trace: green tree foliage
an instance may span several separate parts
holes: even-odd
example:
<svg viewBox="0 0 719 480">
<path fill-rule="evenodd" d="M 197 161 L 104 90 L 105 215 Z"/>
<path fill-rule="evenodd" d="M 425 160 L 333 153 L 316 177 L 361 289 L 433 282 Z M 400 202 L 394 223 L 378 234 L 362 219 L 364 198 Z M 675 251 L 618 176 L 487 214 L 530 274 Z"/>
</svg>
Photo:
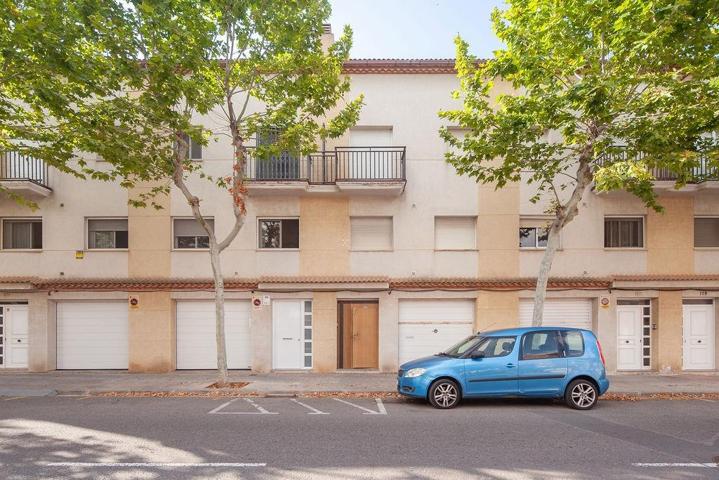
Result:
<svg viewBox="0 0 719 480">
<path fill-rule="evenodd" d="M 494 30 L 505 46 L 485 62 L 470 55 L 468 44 L 458 37 L 456 66 L 461 86 L 454 96 L 463 102 L 460 109 L 440 112 L 441 117 L 467 131 L 461 139 L 445 127 L 439 133 L 453 149 L 446 157 L 459 173 L 501 188 L 512 182 L 525 181 L 537 187 L 534 202 L 548 196 L 554 218 L 550 225 L 549 242 L 538 276 L 533 323 L 540 324 L 546 285 L 560 230 L 577 215 L 579 203 L 590 185 L 599 191 L 624 190 L 635 194 L 650 208 L 662 210 L 653 187 L 655 169 L 663 169 L 677 176 L 677 187 L 694 179 L 701 160 L 716 168 L 717 146 L 710 133 L 719 130 L 719 3 L 714 0 L 509 0 L 507 10 L 493 12 Z M 512 83 L 512 93 L 498 94 L 494 86 L 501 81 Z"/>
<path fill-rule="evenodd" d="M 331 13 L 327 0 L 213 0 L 202 2 L 192 0 L 132 1 L 131 10 L 144 62 L 141 69 L 142 86 L 136 93 L 133 109 L 142 127 L 137 136 L 150 145 L 165 145 L 164 155 L 155 158 L 148 164 L 131 166 L 122 173 L 129 185 L 134 180 L 127 174 L 137 168 L 140 178 L 169 179 L 182 194 L 190 206 L 194 217 L 208 235 L 216 298 L 218 368 L 221 383 L 227 379 L 224 333 L 224 290 L 220 254 L 236 237 L 243 225 L 247 209 L 245 179 L 249 142 L 269 131 L 278 132 L 276 143 L 258 146 L 254 154 L 259 160 L 286 150 L 301 152 L 314 151 L 318 139 L 338 137 L 357 120 L 362 103 L 362 97 L 346 102 L 344 97 L 350 89 L 349 80 L 341 75 L 343 63 L 348 59 L 351 45 L 351 31 L 347 26 L 342 36 L 329 46 L 322 43 L 323 25 Z M 234 213 L 234 222 L 228 234 L 219 239 L 205 216 L 202 201 L 192 190 L 192 183 L 187 181 L 193 174 L 207 179 L 228 192 L 228 208 Z M 201 165 L 187 158 L 187 134 L 193 142 L 202 144 L 219 137 L 228 138 L 232 146 L 232 158 L 228 158 L 228 170 L 222 174 L 211 176 L 204 172 Z M 169 190 L 170 184 L 159 182 L 149 193 L 134 200 L 134 206 L 145 206 L 155 194 Z M 212 125 L 200 129 L 191 121 L 198 116 L 211 117 Z M 117 164 L 129 166 L 118 158 Z"/>
</svg>

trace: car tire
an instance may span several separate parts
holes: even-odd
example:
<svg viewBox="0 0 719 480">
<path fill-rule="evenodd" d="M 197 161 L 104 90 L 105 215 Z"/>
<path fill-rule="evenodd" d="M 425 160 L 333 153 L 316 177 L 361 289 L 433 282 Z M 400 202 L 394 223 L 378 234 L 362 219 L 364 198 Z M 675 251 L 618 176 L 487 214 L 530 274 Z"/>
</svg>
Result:
<svg viewBox="0 0 719 480">
<path fill-rule="evenodd" d="M 450 409 L 455 407 L 461 402 L 461 391 L 459 385 L 454 381 L 450 379 L 441 379 L 436 381 L 431 385 L 428 396 L 428 400 L 433 407 L 440 409 Z"/>
<path fill-rule="evenodd" d="M 571 408 L 579 410 L 588 410 L 593 408 L 597 403 L 599 395 L 596 385 L 591 381 L 584 379 L 576 379 L 569 384 L 565 392 L 565 403 Z"/>
</svg>

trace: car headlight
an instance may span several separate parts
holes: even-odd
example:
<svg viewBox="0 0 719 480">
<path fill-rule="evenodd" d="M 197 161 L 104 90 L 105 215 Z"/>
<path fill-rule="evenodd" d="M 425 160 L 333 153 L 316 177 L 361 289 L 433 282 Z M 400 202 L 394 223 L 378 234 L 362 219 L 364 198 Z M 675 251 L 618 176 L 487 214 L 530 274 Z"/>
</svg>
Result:
<svg viewBox="0 0 719 480">
<path fill-rule="evenodd" d="M 413 368 L 413 369 L 408 370 L 404 377 L 411 378 L 418 377 L 422 375 L 426 372 L 426 368 Z"/>
</svg>

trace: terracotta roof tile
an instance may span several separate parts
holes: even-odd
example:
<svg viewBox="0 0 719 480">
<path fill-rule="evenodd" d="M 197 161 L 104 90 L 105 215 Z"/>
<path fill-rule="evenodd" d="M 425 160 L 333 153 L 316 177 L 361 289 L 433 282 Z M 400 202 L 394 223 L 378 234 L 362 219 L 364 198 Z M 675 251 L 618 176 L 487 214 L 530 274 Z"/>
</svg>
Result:
<svg viewBox="0 0 719 480">
<path fill-rule="evenodd" d="M 299 283 L 310 284 L 333 283 L 387 283 L 390 281 L 388 277 L 374 276 L 271 276 L 269 277 L 261 277 L 258 283 L 266 283 L 270 284 L 285 283 Z"/>
<path fill-rule="evenodd" d="M 456 74 L 455 66 L 455 59 L 350 59 L 343 64 L 343 73 L 350 74 Z"/>
<path fill-rule="evenodd" d="M 393 279 L 390 283 L 390 288 L 399 290 L 404 289 L 418 289 L 422 290 L 439 289 L 452 289 L 475 290 L 481 289 L 492 290 L 510 290 L 533 289 L 536 283 L 536 278 L 479 279 L 473 278 L 429 278 L 423 279 L 407 278 L 405 279 Z M 611 287 L 611 280 L 599 278 L 575 278 L 556 278 L 550 279 L 548 289 L 607 289 Z"/>
</svg>

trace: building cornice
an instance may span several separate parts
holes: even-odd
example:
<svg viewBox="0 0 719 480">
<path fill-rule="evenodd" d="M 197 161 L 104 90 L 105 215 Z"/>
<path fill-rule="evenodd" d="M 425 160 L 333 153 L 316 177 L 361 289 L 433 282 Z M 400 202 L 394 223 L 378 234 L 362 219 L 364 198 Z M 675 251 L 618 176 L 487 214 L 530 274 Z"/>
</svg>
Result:
<svg viewBox="0 0 719 480">
<path fill-rule="evenodd" d="M 351 75 L 358 74 L 456 74 L 454 59 L 350 59 L 343 64 L 343 73 Z"/>
</svg>

